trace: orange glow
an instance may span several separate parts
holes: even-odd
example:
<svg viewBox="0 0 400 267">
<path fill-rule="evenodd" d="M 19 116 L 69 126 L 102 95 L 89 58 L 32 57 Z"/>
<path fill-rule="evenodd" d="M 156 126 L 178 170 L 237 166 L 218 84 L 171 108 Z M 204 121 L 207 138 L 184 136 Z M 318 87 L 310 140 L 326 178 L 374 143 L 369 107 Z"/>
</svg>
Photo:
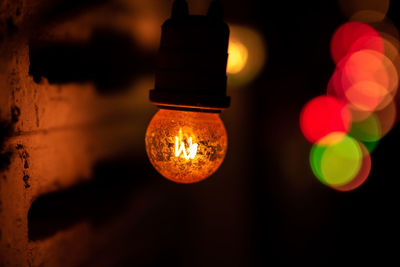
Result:
<svg viewBox="0 0 400 267">
<path fill-rule="evenodd" d="M 385 14 L 372 10 L 362 10 L 358 12 L 357 12 L 353 15 L 350 18 L 351 21 L 359 21 L 367 23 L 371 23 L 378 22 L 382 21 L 385 17 Z"/>
<path fill-rule="evenodd" d="M 197 153 L 197 150 L 198 144 L 196 143 L 193 144 L 193 136 L 183 138 L 182 129 L 179 129 L 179 136 L 175 136 L 175 157 L 179 157 L 182 153 L 182 155 L 186 160 L 193 159 L 194 159 Z M 185 142 L 184 139 L 188 140 L 188 152 L 186 152 Z"/>
<path fill-rule="evenodd" d="M 391 35 L 385 33 L 381 33 L 383 40 L 385 52 L 385 54 L 391 61 L 395 61 L 397 57 L 398 59 L 399 54 L 400 44 L 399 40 L 394 37 Z"/>
<path fill-rule="evenodd" d="M 152 16 L 143 16 L 139 18 L 137 18 L 135 23 L 133 24 L 132 25 L 132 30 L 134 31 L 135 35 L 141 37 L 136 39 L 142 47 L 146 49 L 155 49 L 157 46 L 160 40 L 160 31 L 159 27 L 160 23 L 160 18 L 156 17 L 154 15 Z"/>
<path fill-rule="evenodd" d="M 247 62 L 248 56 L 248 51 L 246 47 L 240 42 L 233 39 L 231 39 L 229 43 L 228 52 L 229 56 L 227 66 L 227 73 L 230 74 L 235 74 L 241 71 L 245 66 Z"/>
<path fill-rule="evenodd" d="M 367 23 L 378 22 L 382 21 L 385 17 L 388 11 L 390 3 L 390 0 L 339 0 L 339 5 L 343 13 L 347 16 L 353 20 L 361 21 Z"/>
<path fill-rule="evenodd" d="M 362 50 L 351 55 L 344 63 L 341 67 L 343 68 L 345 77 L 344 78 L 348 80 L 349 83 L 353 85 L 356 83 L 364 81 L 370 81 L 375 82 L 386 88 L 389 94 L 391 94 L 387 96 L 391 99 L 396 92 L 398 85 L 398 76 L 397 71 L 391 60 L 384 55 L 375 51 L 371 50 Z"/>
<path fill-rule="evenodd" d="M 383 39 L 385 51 L 385 55 L 392 63 L 396 70 L 398 75 L 400 74 L 400 56 L 399 52 L 400 46 L 400 42 L 397 38 L 392 35 L 384 33 L 381 33 Z"/>
<path fill-rule="evenodd" d="M 192 183 L 200 181 L 212 175 L 219 167 L 223 161 L 227 148 L 227 134 L 223 123 L 218 114 L 210 113 L 168 110 L 160 109 L 153 118 L 148 127 L 145 139 L 147 153 L 151 163 L 161 175 L 172 181 L 180 183 Z"/>
<path fill-rule="evenodd" d="M 388 94 L 387 89 L 379 84 L 374 82 L 367 81 L 363 81 L 355 84 L 348 89 L 345 93 L 348 100 L 354 107 L 362 111 L 371 111 L 376 109 L 385 98 Z"/>
<path fill-rule="evenodd" d="M 267 54 L 267 49 L 266 44 L 261 34 L 252 28 L 234 25 L 229 25 L 230 29 L 230 35 L 228 51 L 227 73 L 228 75 L 228 85 L 232 87 L 241 87 L 247 85 L 257 77 L 261 71 L 265 63 Z"/>
<path fill-rule="evenodd" d="M 397 116 L 396 103 L 392 101 L 387 107 L 383 109 L 376 112 L 375 113 L 376 116 L 379 122 L 381 138 L 387 134 L 393 127 L 396 121 Z"/>
<path fill-rule="evenodd" d="M 349 109 L 356 112 L 353 119 L 360 120 L 367 118 L 373 112 L 384 108 L 390 104 L 397 92 L 398 84 L 398 73 L 396 68 L 393 63 L 389 58 L 382 54 L 373 50 L 361 50 L 346 57 L 339 63 L 336 70 L 328 84 L 328 94 L 339 98 L 349 104 Z"/>
</svg>

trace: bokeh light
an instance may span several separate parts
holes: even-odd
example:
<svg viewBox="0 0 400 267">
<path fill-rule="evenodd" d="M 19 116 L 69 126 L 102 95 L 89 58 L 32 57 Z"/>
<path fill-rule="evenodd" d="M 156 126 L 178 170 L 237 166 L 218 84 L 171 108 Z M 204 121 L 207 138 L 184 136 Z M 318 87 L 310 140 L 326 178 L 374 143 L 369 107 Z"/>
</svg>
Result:
<svg viewBox="0 0 400 267">
<path fill-rule="evenodd" d="M 398 86 L 398 72 L 396 67 L 390 59 L 384 55 L 372 50 L 361 50 L 350 55 L 340 62 L 337 67 L 328 84 L 327 91 L 328 95 L 333 96 L 347 103 L 352 115 L 353 121 L 361 121 L 370 116 L 372 112 L 383 109 L 391 104 L 397 92 Z"/>
<path fill-rule="evenodd" d="M 338 2 L 340 7 L 342 11 L 346 16 L 352 20 L 360 21 L 368 23 L 382 21 L 385 17 L 389 9 L 390 0 L 339 0 Z"/>
<path fill-rule="evenodd" d="M 364 82 L 373 82 L 371 83 L 366 83 L 365 95 L 370 95 L 370 100 L 378 102 L 374 108 L 381 109 L 390 103 L 397 91 L 398 85 L 398 74 L 396 69 L 392 62 L 384 55 L 372 50 L 363 50 L 352 54 L 340 67 L 343 69 L 342 74 L 342 90 L 346 91 L 357 83 Z M 371 89 L 372 83 L 376 83 Z M 366 103 L 367 107 L 370 104 Z"/>
<path fill-rule="evenodd" d="M 351 122 L 351 114 L 344 103 L 331 96 L 320 96 L 313 99 L 306 104 L 303 109 L 300 116 L 300 127 L 305 137 L 312 143 L 318 142 L 323 138 L 331 133 L 336 132 L 346 133 L 349 131 Z M 325 142 L 332 141 L 329 139 L 324 139 Z"/>
<path fill-rule="evenodd" d="M 325 182 L 332 186 L 343 185 L 349 182 L 357 175 L 359 170 L 360 170 L 362 158 L 362 153 L 357 141 L 349 136 L 345 136 L 338 142 L 327 147 L 324 152 L 321 158 L 320 163 L 321 174 L 324 178 Z"/>
<path fill-rule="evenodd" d="M 360 143 L 355 139 L 349 136 L 334 132 L 321 139 L 321 141 L 314 145 L 310 154 L 310 161 L 312 170 L 317 178 L 323 183 L 333 188 L 343 191 L 349 190 L 349 188 L 353 189 L 362 184 L 368 176 L 370 167 L 370 162 L 368 150 Z M 337 140 L 336 142 L 328 145 L 324 145 L 329 142 L 323 139 Z"/>
<path fill-rule="evenodd" d="M 232 38 L 229 42 L 228 52 L 229 56 L 229 59 L 227 65 L 227 73 L 230 74 L 235 74 L 243 70 L 247 63 L 248 57 L 248 51 L 246 47 L 240 42 Z"/>
<path fill-rule="evenodd" d="M 319 143 L 317 143 L 312 147 L 310 155 L 310 162 L 312 170 L 315 175 L 322 183 L 326 184 L 321 168 L 321 161 L 324 154 L 327 148 L 331 145 L 337 144 L 343 140 L 346 136 L 346 134 L 341 132 L 332 132 L 321 139 Z"/>
<path fill-rule="evenodd" d="M 355 189 L 362 185 L 367 179 L 370 173 L 371 169 L 371 159 L 370 154 L 367 148 L 361 143 L 359 143 L 362 153 L 362 160 L 360 168 L 357 175 L 350 181 L 347 183 L 342 185 L 334 186 L 333 188 L 339 191 L 350 191 Z"/>
<path fill-rule="evenodd" d="M 364 120 L 359 122 L 353 122 L 352 127 L 350 134 L 352 136 L 363 142 L 375 142 L 377 141 L 382 137 L 380 123 L 375 114 L 371 114 L 371 116 L 370 116 Z"/>
<path fill-rule="evenodd" d="M 383 53 L 384 49 L 382 40 L 378 32 L 372 27 L 364 23 L 358 22 L 348 22 L 337 29 L 332 38 L 331 43 L 331 54 L 333 59 L 335 63 L 339 63 L 344 57 L 352 53 L 365 49 L 374 50 L 378 52 Z"/>
<path fill-rule="evenodd" d="M 372 113 L 366 118 L 362 120 L 358 121 L 353 121 L 350 133 L 351 136 L 364 143 L 370 152 L 375 148 L 381 138 L 383 138 L 393 127 L 395 123 L 397 115 L 395 102 L 391 102 L 387 107 L 381 110 Z"/>
<path fill-rule="evenodd" d="M 379 142 L 393 127 L 397 120 L 397 108 L 400 65 L 399 47 L 400 49 L 399 33 L 396 27 L 385 17 L 389 7 L 389 1 L 357 0 L 339 1 L 345 14 L 357 21 L 352 21 L 340 26 L 333 36 L 330 48 L 336 67 L 327 85 L 327 96 L 314 98 L 304 106 L 300 116 L 300 127 L 306 139 L 313 143 L 310 155 L 311 168 L 315 176 L 323 183 L 339 191 L 351 191 L 363 184 L 368 177 L 371 170 L 371 158 L 370 153 L 375 149 Z M 337 111 L 334 110 L 332 103 L 336 103 Z"/>
<path fill-rule="evenodd" d="M 228 85 L 232 88 L 241 88 L 247 85 L 255 79 L 260 73 L 265 64 L 267 57 L 267 48 L 266 43 L 262 36 L 259 32 L 252 28 L 236 25 L 230 25 L 230 35 L 228 51 L 227 73 L 228 77 Z"/>
<path fill-rule="evenodd" d="M 383 86 L 378 83 L 369 81 L 363 81 L 353 85 L 346 90 L 345 94 L 346 98 L 351 106 L 358 110 L 363 111 L 371 111 L 379 109 L 383 106 L 388 105 L 394 96 Z"/>
</svg>

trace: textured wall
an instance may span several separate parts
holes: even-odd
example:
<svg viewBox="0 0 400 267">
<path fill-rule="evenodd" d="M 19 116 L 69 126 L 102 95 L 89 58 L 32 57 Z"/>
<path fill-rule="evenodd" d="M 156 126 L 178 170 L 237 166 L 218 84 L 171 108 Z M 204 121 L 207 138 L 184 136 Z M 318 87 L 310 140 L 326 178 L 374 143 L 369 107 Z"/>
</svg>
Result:
<svg viewBox="0 0 400 267">
<path fill-rule="evenodd" d="M 90 80 L 81 83 L 67 82 L 60 84 L 50 84 L 45 77 L 37 83 L 29 73 L 30 60 L 29 55 L 29 47 L 31 39 L 41 35 L 47 40 L 53 40 L 52 27 L 39 31 L 48 18 L 41 20 L 35 16 L 47 13 L 46 9 L 52 6 L 45 1 L 38 3 L 34 1 L 0 1 L 0 39 L 1 43 L 0 66 L 0 114 L 2 122 L 2 166 L 0 184 L 0 266 L 74 266 L 92 258 L 91 252 L 104 247 L 106 242 L 111 242 L 119 233 L 115 229 L 126 227 L 115 222 L 94 230 L 89 222 L 79 219 L 67 228 L 57 231 L 47 238 L 33 241 L 28 236 L 28 212 L 33 202 L 41 196 L 67 188 L 91 179 L 93 175 L 93 166 L 100 160 L 112 158 L 122 154 L 135 154 L 133 151 L 142 149 L 143 128 L 152 112 L 151 105 L 142 106 L 147 97 L 146 92 L 151 86 L 151 79 L 142 76 L 132 83 L 122 93 L 101 95 Z M 72 17 L 72 26 L 63 26 L 56 31 L 66 40 L 66 34 L 63 28 L 78 32 L 75 24 L 82 24 L 82 18 Z M 74 42 L 86 43 L 89 36 L 68 33 Z M 55 217 L 52 225 L 60 224 Z M 89 22 L 88 32 L 92 26 Z"/>
<path fill-rule="evenodd" d="M 241 181 L 229 178 L 240 169 L 220 168 L 225 178 L 197 185 L 184 187 L 163 180 L 151 167 L 146 158 L 144 147 L 144 131 L 156 109 L 148 102 L 148 89 L 153 87 L 152 64 L 158 44 L 161 23 L 168 16 L 170 1 L 68 1 L 0 0 L 0 266 L 156 266 L 191 266 L 240 265 L 244 253 L 242 227 L 244 223 L 242 216 L 243 206 L 239 204 Z M 237 115 L 226 119 L 234 122 Z"/>
</svg>

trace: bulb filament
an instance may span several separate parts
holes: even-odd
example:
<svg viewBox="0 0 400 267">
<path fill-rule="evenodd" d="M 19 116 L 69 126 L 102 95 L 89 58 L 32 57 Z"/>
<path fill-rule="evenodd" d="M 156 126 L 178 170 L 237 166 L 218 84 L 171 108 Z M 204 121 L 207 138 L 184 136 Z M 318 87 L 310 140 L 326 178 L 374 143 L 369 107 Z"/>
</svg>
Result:
<svg viewBox="0 0 400 267">
<path fill-rule="evenodd" d="M 178 157 L 182 154 L 183 156 L 186 160 L 190 159 L 194 159 L 197 153 L 197 150 L 198 144 L 196 143 L 193 144 L 192 137 L 189 137 L 188 139 L 189 149 L 189 153 L 187 153 L 184 142 L 182 140 L 182 131 L 180 128 L 179 133 L 179 137 L 177 136 L 175 136 L 175 156 Z"/>
</svg>

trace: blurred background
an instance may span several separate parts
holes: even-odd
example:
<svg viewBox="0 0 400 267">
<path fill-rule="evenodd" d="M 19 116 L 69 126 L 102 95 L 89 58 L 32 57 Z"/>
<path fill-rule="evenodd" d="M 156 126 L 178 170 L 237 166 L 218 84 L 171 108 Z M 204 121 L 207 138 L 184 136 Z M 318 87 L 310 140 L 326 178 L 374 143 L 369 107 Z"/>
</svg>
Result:
<svg viewBox="0 0 400 267">
<path fill-rule="evenodd" d="M 231 107 L 221 114 L 228 133 L 229 146 L 225 160 L 217 172 L 202 182 L 188 185 L 174 183 L 163 178 L 149 163 L 144 145 L 146 127 L 157 110 L 148 100 L 148 91 L 154 87 L 154 72 L 162 24 L 170 15 L 173 0 L 0 0 L 0 266 L 306 266 L 316 266 L 378 262 L 398 262 L 398 193 L 399 125 L 395 125 L 371 154 L 372 170 L 364 185 L 350 192 L 340 192 L 326 186 L 313 176 L 309 162 L 310 144 L 300 132 L 299 117 L 303 106 L 313 97 L 324 94 L 335 66 L 330 54 L 331 37 L 339 26 L 352 19 L 372 23 L 379 21 L 395 40 L 398 36 L 400 3 L 396 1 L 276 1 L 236 0 L 224 1 L 225 19 L 231 29 L 228 70 L 228 94 L 232 99 Z M 190 14 L 206 14 L 211 0 L 188 0 Z"/>
</svg>

